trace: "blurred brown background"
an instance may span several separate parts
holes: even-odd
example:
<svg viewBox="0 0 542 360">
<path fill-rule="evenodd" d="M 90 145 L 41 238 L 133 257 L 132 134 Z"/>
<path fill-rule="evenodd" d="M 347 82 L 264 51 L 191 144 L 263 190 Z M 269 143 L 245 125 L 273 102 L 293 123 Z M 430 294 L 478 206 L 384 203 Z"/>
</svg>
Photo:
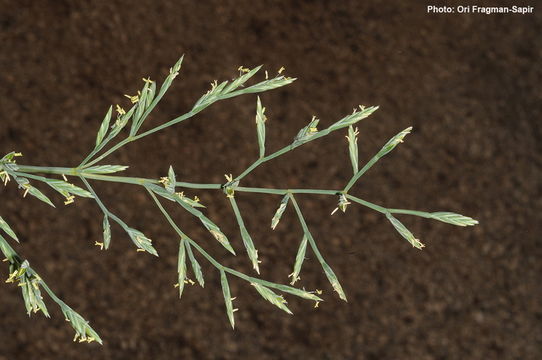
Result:
<svg viewBox="0 0 542 360">
<path fill-rule="evenodd" d="M 542 357 L 541 255 L 541 95 L 542 7 L 530 15 L 429 15 L 422 2 L 338 1 L 0 1 L 0 153 L 16 150 L 24 153 L 23 164 L 75 167 L 89 151 L 109 103 L 128 103 L 123 94 L 137 92 L 145 75 L 161 81 L 181 54 L 187 54 L 181 73 L 147 125 L 159 124 L 187 111 L 214 79 L 232 79 L 238 66 L 264 65 L 272 73 L 284 65 L 287 74 L 300 78 L 293 85 L 261 95 L 268 112 L 268 148 L 272 150 L 287 144 L 315 113 L 325 128 L 360 104 L 382 106 L 380 110 L 360 124 L 360 161 L 366 161 L 394 134 L 412 124 L 414 131 L 403 144 L 369 171 L 352 193 L 388 207 L 459 212 L 480 219 L 479 227 L 463 228 L 407 216 L 399 217 L 427 246 L 422 252 L 412 248 L 381 215 L 359 206 L 350 206 L 346 214 L 329 215 L 337 199 L 305 195 L 299 199 L 322 252 L 339 277 L 350 300 L 345 304 L 333 293 L 310 250 L 302 274 L 301 286 L 324 289 L 325 302 L 314 310 L 311 303 L 288 297 L 295 316 L 288 316 L 261 299 L 248 284 L 232 279 L 231 286 L 238 307 L 236 331 L 231 331 L 226 316 L 217 272 L 201 259 L 207 287 L 188 287 L 180 302 L 175 291 L 177 239 L 143 191 L 133 186 L 94 185 L 112 211 L 154 239 L 161 258 L 136 253 L 127 235 L 114 226 L 112 249 L 102 253 L 92 244 L 101 238 L 101 212 L 92 200 L 78 200 L 75 205 L 54 210 L 32 198 L 23 200 L 13 184 L 1 191 L 0 211 L 19 233 L 22 243 L 16 246 L 64 300 L 89 319 L 105 340 L 104 346 L 71 343 L 73 333 L 51 302 L 52 318 L 27 317 L 17 288 L 7 284 L 0 287 L 0 359 L 538 359 Z M 255 96 L 251 95 L 215 104 L 191 120 L 126 147 L 106 162 L 132 165 L 127 174 L 159 178 L 172 163 L 182 181 L 223 182 L 223 173 L 238 174 L 256 159 Z M 247 186 L 341 188 L 352 174 L 343 131 L 303 147 L 257 170 L 242 183 Z M 286 283 L 302 233 L 290 208 L 274 233 L 268 225 L 281 197 L 239 194 L 238 199 L 262 258 L 262 278 Z M 189 191 L 208 205 L 207 214 L 229 234 L 240 256 L 228 256 L 196 221 L 176 208 L 175 216 L 182 228 L 228 266 L 251 273 L 229 204 L 221 192 Z"/>
</svg>

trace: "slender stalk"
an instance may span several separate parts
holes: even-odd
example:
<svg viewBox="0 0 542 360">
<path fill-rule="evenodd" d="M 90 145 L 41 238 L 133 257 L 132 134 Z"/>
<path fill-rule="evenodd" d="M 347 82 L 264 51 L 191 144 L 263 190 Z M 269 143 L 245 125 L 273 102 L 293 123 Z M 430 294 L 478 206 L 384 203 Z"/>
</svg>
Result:
<svg viewBox="0 0 542 360">
<path fill-rule="evenodd" d="M 30 174 L 18 172 L 12 172 L 12 174 L 17 176 L 24 177 L 40 181 L 44 182 L 48 179 L 47 178 L 40 176 L 38 176 Z"/>
<path fill-rule="evenodd" d="M 258 253 L 256 249 L 252 239 L 244 223 L 241 213 L 234 196 L 229 196 L 230 203 L 234 212 L 237 221 L 240 229 L 240 234 L 248 256 L 252 263 L 254 269 L 258 274 L 260 273 L 259 268 Z"/>
<path fill-rule="evenodd" d="M 57 167 L 51 167 L 33 166 L 21 165 L 17 165 L 19 171 L 27 173 L 43 173 L 63 175 L 72 176 L 79 176 L 79 168 Z"/>
<path fill-rule="evenodd" d="M 300 208 L 294 196 L 290 194 L 290 200 L 291 200 L 299 219 L 301 225 L 303 230 L 306 235 L 310 245 L 312 249 L 320 263 L 325 263 L 325 261 L 317 246 L 305 220 Z"/>
<path fill-rule="evenodd" d="M 334 130 L 329 128 L 321 131 L 315 134 L 307 141 L 303 143 L 297 144 L 293 144 L 286 146 L 279 150 L 269 155 L 262 157 L 257 160 L 233 180 L 235 181 L 239 181 L 250 173 L 259 166 L 275 158 L 295 149 L 296 148 L 302 145 L 327 135 Z"/>
<path fill-rule="evenodd" d="M 323 195 L 335 195 L 340 194 L 340 190 L 332 190 L 310 189 L 272 189 L 268 188 L 248 187 L 236 187 L 234 191 L 253 193 L 260 193 L 281 195 L 285 195 L 288 193 L 308 194 Z"/>
<path fill-rule="evenodd" d="M 347 301 L 345 293 L 337 277 L 331 268 L 327 263 L 321 254 L 311 233 L 306 222 L 299 206 L 294 196 L 291 193 L 289 196 L 293 204 L 304 232 L 306 238 L 307 238 L 310 245 L 324 271 L 325 274 L 333 288 L 337 292 L 339 296 L 342 300 Z"/>
<path fill-rule="evenodd" d="M 370 169 L 380 158 L 379 156 L 374 156 L 363 168 L 354 175 L 345 187 L 343 191 L 345 193 L 347 193 L 350 189 L 364 173 Z"/>
<path fill-rule="evenodd" d="M 127 224 L 114 214 L 108 210 L 101 200 L 100 199 L 90 184 L 85 178 L 84 176 L 79 176 L 81 180 L 85 185 L 90 193 L 93 195 L 96 202 L 104 214 L 112 219 L 120 225 L 125 229 L 128 228 Z"/>
<path fill-rule="evenodd" d="M 404 130 L 400 132 L 390 139 L 370 161 L 358 172 L 354 175 L 348 183 L 343 191 L 346 194 L 350 189 L 362 175 L 374 165 L 374 164 L 391 151 L 400 143 L 403 142 L 404 137 L 411 132 L 412 128 L 413 127 L 409 127 Z"/>
<path fill-rule="evenodd" d="M 147 189 L 146 189 L 149 194 L 156 204 L 166 219 L 172 227 L 178 234 L 179 236 L 188 238 L 188 237 L 176 224 L 167 212 L 159 200 L 151 190 Z"/>
<path fill-rule="evenodd" d="M 194 241 L 189 237 L 178 227 L 164 207 L 156 196 L 151 190 L 147 189 L 147 191 L 150 195 L 161 212 L 164 217 L 179 236 L 184 238 L 200 253 L 215 267 L 220 270 L 225 270 L 226 268 L 217 261 L 209 254 Z"/>
<path fill-rule="evenodd" d="M 48 286 L 42 279 L 39 280 L 40 284 L 47 293 L 57 304 L 61 304 L 65 306 L 69 306 L 57 296 L 56 295 Z"/>
<path fill-rule="evenodd" d="M 400 209 L 389 209 L 387 210 L 391 213 L 402 214 L 412 215 L 427 218 L 431 218 L 434 216 L 430 213 L 421 211 L 410 210 Z"/>
<path fill-rule="evenodd" d="M 95 159 L 87 163 L 87 161 L 82 162 L 78 167 L 85 168 L 89 167 L 108 156 L 109 155 L 120 148 L 129 143 L 135 140 L 135 137 L 128 137 L 126 138 L 115 145 L 108 150 L 106 152 Z M 90 156 L 88 160 L 89 160 L 93 157 L 89 155 Z"/>
<path fill-rule="evenodd" d="M 165 123 L 161 125 L 157 126 L 138 135 L 134 137 L 134 140 L 137 140 L 157 132 L 171 126 L 191 118 L 192 117 L 203 110 L 205 108 L 201 108 L 203 109 L 193 110 L 188 112 Z"/>
<path fill-rule="evenodd" d="M 346 197 L 350 200 L 357 203 L 372 209 L 378 212 L 385 214 L 389 212 L 389 210 L 388 209 L 375 204 L 364 200 L 360 198 L 347 194 Z"/>
<path fill-rule="evenodd" d="M 87 162 L 107 145 L 114 137 L 115 136 L 111 133 L 97 146 L 92 150 L 78 166 L 79 167 L 83 167 Z"/>
</svg>

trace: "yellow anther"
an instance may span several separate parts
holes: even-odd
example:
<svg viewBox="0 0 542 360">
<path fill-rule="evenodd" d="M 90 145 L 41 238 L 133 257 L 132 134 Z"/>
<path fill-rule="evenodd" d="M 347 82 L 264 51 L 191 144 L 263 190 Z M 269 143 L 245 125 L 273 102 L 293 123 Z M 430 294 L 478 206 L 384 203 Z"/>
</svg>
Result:
<svg viewBox="0 0 542 360">
<path fill-rule="evenodd" d="M 93 245 L 100 247 L 100 250 L 103 250 L 104 248 L 104 243 L 102 242 L 95 241 L 95 244 Z"/>
<path fill-rule="evenodd" d="M 153 82 L 150 78 L 150 77 L 146 78 L 142 78 L 142 80 L 146 83 L 150 85 L 152 85 Z"/>
<path fill-rule="evenodd" d="M 138 252 L 145 252 L 145 250 L 140 248 L 139 248 L 135 251 Z"/>
<path fill-rule="evenodd" d="M 346 137 L 348 141 L 352 141 L 356 140 L 356 138 L 359 134 L 359 133 L 357 126 L 354 130 L 354 137 L 351 139 L 349 135 L 344 136 Z"/>
<path fill-rule="evenodd" d="M 285 72 L 285 67 L 283 66 L 278 70 L 278 74 L 281 74 L 284 70 Z"/>
<path fill-rule="evenodd" d="M 174 286 L 174 288 L 177 288 L 181 285 L 179 283 L 175 283 Z"/>
<path fill-rule="evenodd" d="M 240 67 L 239 65 L 238 71 L 241 73 L 247 73 L 251 70 L 248 68 L 246 68 L 241 65 Z"/>
<path fill-rule="evenodd" d="M 159 181 L 159 182 L 163 184 L 164 186 L 169 185 L 170 181 L 168 177 L 161 177 Z"/>
<path fill-rule="evenodd" d="M 7 283 L 11 283 L 14 282 L 14 278 L 15 279 L 17 275 L 17 271 L 16 271 L 12 273 L 11 272 L 8 278 L 5 282 Z"/>
<path fill-rule="evenodd" d="M 126 112 L 122 107 L 117 104 L 116 106 L 116 110 L 119 115 L 123 115 L 127 113 Z"/>
<path fill-rule="evenodd" d="M 138 95 L 135 95 L 133 96 L 125 94 L 124 96 L 130 99 L 131 102 L 135 104 L 136 103 L 139 101 L 139 93 L 140 93 L 138 90 Z"/>
<path fill-rule="evenodd" d="M 75 199 L 75 196 L 71 195 L 67 197 L 66 198 L 66 202 L 65 200 L 64 204 L 67 205 L 74 203 Z"/>
<path fill-rule="evenodd" d="M 265 78 L 267 81 L 268 77 L 268 72 L 266 69 L 265 74 Z"/>
</svg>

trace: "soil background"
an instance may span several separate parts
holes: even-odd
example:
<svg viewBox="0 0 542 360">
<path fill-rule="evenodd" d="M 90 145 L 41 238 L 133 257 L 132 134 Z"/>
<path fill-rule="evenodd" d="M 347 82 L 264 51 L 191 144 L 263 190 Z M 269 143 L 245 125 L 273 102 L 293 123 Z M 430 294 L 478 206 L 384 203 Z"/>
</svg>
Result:
<svg viewBox="0 0 542 360">
<path fill-rule="evenodd" d="M 147 76 L 161 81 L 181 54 L 186 54 L 181 74 L 146 125 L 146 129 L 186 112 L 215 79 L 233 79 L 239 66 L 264 65 L 271 75 L 284 65 L 287 74 L 299 78 L 293 85 L 260 95 L 268 113 L 268 149 L 275 150 L 291 142 L 298 130 L 317 114 L 323 129 L 361 104 L 380 105 L 380 110 L 359 124 L 360 161 L 365 162 L 393 135 L 412 124 L 414 133 L 365 175 L 351 193 L 387 207 L 464 213 L 481 221 L 479 226 L 462 228 L 410 216 L 399 217 L 427 246 L 422 252 L 412 248 L 380 214 L 352 204 L 345 214 L 328 215 L 336 205 L 335 197 L 299 196 L 300 203 L 322 252 L 341 280 L 349 300 L 346 304 L 334 294 L 310 250 L 298 285 L 323 290 L 325 301 L 316 310 L 310 302 L 288 297 L 294 316 L 289 316 L 262 300 L 248 284 L 230 278 L 233 296 L 237 296 L 237 328 L 232 332 L 226 316 L 217 271 L 200 259 L 206 280 L 205 289 L 189 285 L 180 301 L 175 289 L 178 240 L 144 192 L 137 187 L 95 183 L 95 187 L 110 210 L 154 239 L 160 258 L 136 252 L 127 235 L 115 225 L 111 250 L 101 252 L 93 243 L 101 239 L 101 212 L 92 200 L 80 199 L 66 208 L 55 194 L 56 210 L 30 198 L 23 200 L 13 184 L 1 190 L 0 212 L 19 234 L 22 244 L 13 244 L 65 301 L 89 320 L 105 341 L 103 346 L 71 343 L 73 333 L 54 304 L 49 302 L 53 318 L 27 317 L 18 289 L 7 284 L 0 287 L 0 359 L 542 359 L 541 224 L 542 50 L 542 9 L 536 1 L 533 15 L 428 14 L 422 1 L 26 1 L 0 1 L 0 152 L 22 151 L 20 163 L 47 166 L 76 166 L 92 148 L 97 130 L 109 104 L 129 104 L 123 93 L 134 94 Z M 183 181 L 224 183 L 223 173 L 239 174 L 257 158 L 254 94 L 215 104 L 191 120 L 123 148 L 104 163 L 130 165 L 129 176 L 164 177 L 171 163 Z M 352 174 L 343 131 L 300 148 L 259 168 L 243 181 L 244 186 L 341 188 Z M 262 278 L 286 284 L 302 234 L 291 208 L 274 233 L 268 226 L 280 196 L 239 194 L 237 198 L 261 256 Z M 171 209 L 182 228 L 226 265 L 251 274 L 230 206 L 220 191 L 189 191 L 207 205 L 206 213 L 230 236 L 239 256 L 229 256 L 193 218 L 176 208 Z"/>
</svg>

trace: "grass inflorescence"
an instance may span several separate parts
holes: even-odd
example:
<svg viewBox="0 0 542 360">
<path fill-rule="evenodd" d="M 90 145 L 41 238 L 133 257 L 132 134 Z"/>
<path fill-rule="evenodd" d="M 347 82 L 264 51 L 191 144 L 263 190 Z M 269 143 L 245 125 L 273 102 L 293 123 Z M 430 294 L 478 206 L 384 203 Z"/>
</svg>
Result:
<svg viewBox="0 0 542 360">
<path fill-rule="evenodd" d="M 284 295 L 288 294 L 319 303 L 321 291 L 309 291 L 292 286 L 299 280 L 307 250 L 314 254 L 331 286 L 341 299 L 347 301 L 347 296 L 336 275 L 320 251 L 306 221 L 296 196 L 303 194 L 313 194 L 337 197 L 337 207 L 331 214 L 339 210 L 345 213 L 349 205 L 358 204 L 382 214 L 400 234 L 413 246 L 421 250 L 425 246 L 394 216 L 401 215 L 413 215 L 437 220 L 459 226 L 476 225 L 477 221 L 469 217 L 449 212 L 428 212 L 388 208 L 367 201 L 348 193 L 365 172 L 403 141 L 412 128 L 408 127 L 391 138 L 372 159 L 360 168 L 358 156 L 358 131 L 355 125 L 375 112 L 378 106 L 360 106 L 325 129 L 318 129 L 320 120 L 314 116 L 293 138 L 291 143 L 270 154 L 265 147 L 267 118 L 260 96 L 256 100 L 256 137 L 259 150 L 256 160 L 237 176 L 227 174 L 225 183 L 191 183 L 180 181 L 172 165 L 161 179 L 119 176 L 129 166 L 101 163 L 112 153 L 130 143 L 187 120 L 216 102 L 241 95 L 262 93 L 291 83 L 296 79 L 282 75 L 283 67 L 274 78 L 268 78 L 251 85 L 247 84 L 260 70 L 261 66 L 251 69 L 239 67 L 240 75 L 231 81 L 213 82 L 209 91 L 199 98 L 189 112 L 143 132 L 139 130 L 179 74 L 183 61 L 182 56 L 160 86 L 149 78 L 143 79 L 143 88 L 134 95 L 127 95 L 132 106 L 127 110 L 119 105 L 109 107 L 98 129 L 94 147 L 77 167 L 48 167 L 21 165 L 16 159 L 23 155 L 12 151 L 0 159 L 0 179 L 6 186 L 11 179 L 21 190 L 23 197 L 32 196 L 54 208 L 54 202 L 37 188 L 36 184 L 47 185 L 63 196 L 65 205 L 72 204 L 77 197 L 93 198 L 103 214 L 103 239 L 94 243 L 102 250 L 111 247 L 111 226 L 115 223 L 123 229 L 139 251 L 159 256 L 152 240 L 140 230 L 133 228 L 109 210 L 91 185 L 90 181 L 112 182 L 137 185 L 145 189 L 150 198 L 177 236 L 179 243 L 176 289 L 181 297 L 186 283 L 205 285 L 205 280 L 199 260 L 207 260 L 219 273 L 227 316 L 232 327 L 235 327 L 234 306 L 229 281 L 234 278 L 246 281 L 266 300 L 291 315 Z M 162 203 L 165 199 L 178 205 L 178 209 L 187 212 L 199 220 L 208 233 L 230 253 L 237 255 L 231 241 L 214 221 L 205 215 L 205 206 L 198 197 L 185 195 L 186 189 L 222 191 L 228 199 L 239 228 L 237 236 L 241 238 L 249 260 L 258 276 L 260 271 L 257 246 L 246 226 L 236 199 L 236 193 L 257 193 L 283 196 L 271 220 L 271 229 L 277 228 L 287 206 L 293 206 L 301 227 L 302 237 L 290 277 L 290 285 L 278 284 L 245 274 L 223 265 L 201 246 L 202 241 L 192 239 L 176 224 Z M 241 186 L 241 181 L 259 166 L 307 143 L 342 129 L 346 131 L 347 147 L 353 172 L 352 176 L 342 189 L 284 189 Z M 49 318 L 49 313 L 42 296 L 43 289 L 58 306 L 75 331 L 75 340 L 102 343 L 101 339 L 84 318 L 59 299 L 32 267 L 16 253 L 2 233 L 18 243 L 17 234 L 4 218 L 0 217 L 0 249 L 9 268 L 8 283 L 17 283 L 21 288 L 23 298 L 28 314 L 41 312 Z M 69 181 L 68 177 L 79 179 L 82 188 Z M 195 280 L 190 279 L 190 272 Z"/>
</svg>

